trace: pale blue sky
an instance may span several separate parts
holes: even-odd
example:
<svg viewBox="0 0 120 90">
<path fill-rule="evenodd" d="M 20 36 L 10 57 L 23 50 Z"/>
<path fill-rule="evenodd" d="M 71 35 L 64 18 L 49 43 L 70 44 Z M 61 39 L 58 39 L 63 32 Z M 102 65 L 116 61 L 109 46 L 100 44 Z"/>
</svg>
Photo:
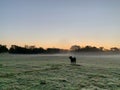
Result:
<svg viewBox="0 0 120 90">
<path fill-rule="evenodd" d="M 75 44 L 83 46 L 87 45 L 98 46 L 103 46 L 107 48 L 114 46 L 120 47 L 120 0 L 0 0 L 0 42 L 1 44 L 5 44 L 9 46 L 12 44 L 22 45 L 24 46 L 25 44 L 45 47 L 51 47 L 68 48 L 72 45 Z"/>
</svg>

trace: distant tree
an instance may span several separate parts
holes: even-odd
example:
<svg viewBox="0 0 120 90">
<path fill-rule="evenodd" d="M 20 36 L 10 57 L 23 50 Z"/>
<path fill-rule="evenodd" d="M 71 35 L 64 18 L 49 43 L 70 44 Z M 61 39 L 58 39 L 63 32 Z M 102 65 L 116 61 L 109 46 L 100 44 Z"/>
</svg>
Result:
<svg viewBox="0 0 120 90">
<path fill-rule="evenodd" d="M 100 52 L 101 51 L 104 51 L 104 47 L 99 47 Z"/>
<path fill-rule="evenodd" d="M 94 46 L 94 47 L 91 48 L 91 52 L 92 51 L 96 52 L 101 51 L 100 48 L 98 48 Z"/>
<path fill-rule="evenodd" d="M 74 46 L 71 46 L 70 51 L 75 52 L 79 52 L 80 50 L 80 46 L 76 45 L 72 45 Z"/>
<path fill-rule="evenodd" d="M 29 46 L 27 45 L 23 46 L 27 49 L 29 49 Z"/>
<path fill-rule="evenodd" d="M 90 46 L 85 46 L 85 47 L 80 50 L 82 51 L 86 51 L 84 52 L 88 51 L 86 52 L 91 51 L 92 47 Z"/>
<path fill-rule="evenodd" d="M 44 48 L 40 47 L 38 49 L 40 54 L 41 53 L 46 53 L 46 50 Z"/>
<path fill-rule="evenodd" d="M 61 48 L 60 53 L 68 53 L 70 51 L 67 49 L 62 49 Z"/>
<path fill-rule="evenodd" d="M 41 47 L 39 48 L 34 47 L 36 46 L 29 46 L 25 45 L 25 47 L 21 47 L 16 45 L 11 45 L 10 50 L 9 48 L 9 53 L 22 54 L 36 54 L 45 53 L 47 51 L 45 50 Z"/>
<path fill-rule="evenodd" d="M 60 53 L 61 49 L 57 48 L 47 48 L 46 52 L 49 53 Z"/>
<path fill-rule="evenodd" d="M 88 45 L 86 46 L 80 49 L 82 50 L 79 51 L 88 52 L 98 52 L 103 51 L 103 50 L 102 46 L 101 48 L 94 47 L 96 46 L 90 46 Z"/>
<path fill-rule="evenodd" d="M 9 53 L 15 53 L 19 54 L 26 53 L 28 51 L 24 48 L 16 45 L 11 45 L 10 50 L 9 48 Z"/>
<path fill-rule="evenodd" d="M 6 46 L 7 45 L 1 45 L 0 43 L 0 53 L 8 52 L 8 50 Z"/>
<path fill-rule="evenodd" d="M 117 52 L 120 51 L 119 48 L 115 47 L 113 47 L 109 50 L 113 52 Z"/>
<path fill-rule="evenodd" d="M 25 45 L 24 48 L 29 49 L 35 49 L 36 48 L 33 44 L 32 46 Z"/>
<path fill-rule="evenodd" d="M 37 54 L 45 53 L 47 51 L 41 47 L 39 48 L 33 48 L 35 49 L 31 48 L 32 53 Z"/>
</svg>

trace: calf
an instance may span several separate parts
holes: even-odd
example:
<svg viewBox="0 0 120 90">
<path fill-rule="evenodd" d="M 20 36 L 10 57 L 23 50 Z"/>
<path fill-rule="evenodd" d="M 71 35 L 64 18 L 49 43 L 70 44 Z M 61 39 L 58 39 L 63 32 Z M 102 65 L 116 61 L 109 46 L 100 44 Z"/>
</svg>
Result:
<svg viewBox="0 0 120 90">
<path fill-rule="evenodd" d="M 74 57 L 70 56 L 69 58 L 71 62 L 71 64 L 76 64 L 76 57 Z"/>
</svg>

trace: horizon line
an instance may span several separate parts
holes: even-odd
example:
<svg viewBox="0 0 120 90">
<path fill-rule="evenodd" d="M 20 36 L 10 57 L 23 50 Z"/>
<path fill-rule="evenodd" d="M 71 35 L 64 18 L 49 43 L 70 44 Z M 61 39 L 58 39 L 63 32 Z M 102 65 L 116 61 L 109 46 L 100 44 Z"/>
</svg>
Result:
<svg viewBox="0 0 120 90">
<path fill-rule="evenodd" d="M 115 47 L 118 48 L 120 48 L 120 47 L 115 46 L 107 47 L 103 46 L 91 45 L 87 44 L 89 45 L 81 45 L 77 44 L 69 45 L 71 47 L 67 48 L 69 47 L 66 48 L 54 46 L 46 46 L 48 47 L 37 45 L 32 44 L 34 45 L 23 44 L 25 45 L 13 44 L 8 45 L 4 44 L 0 44 L 1 45 L 6 45 L 7 48 L 9 48 L 13 45 L 20 46 L 20 47 L 31 46 L 35 46 L 37 48 L 41 47 L 45 49 L 50 48 L 54 48 L 65 49 L 69 50 L 72 46 L 76 45 L 81 47 L 82 48 L 88 46 L 95 47 L 99 48 L 102 47 L 107 50 L 108 50 Z"/>
</svg>

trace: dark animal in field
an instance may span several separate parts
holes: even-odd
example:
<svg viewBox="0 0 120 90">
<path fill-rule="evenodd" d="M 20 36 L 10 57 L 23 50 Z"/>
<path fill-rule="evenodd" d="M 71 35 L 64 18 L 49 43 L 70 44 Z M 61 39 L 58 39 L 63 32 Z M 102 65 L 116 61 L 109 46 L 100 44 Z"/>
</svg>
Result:
<svg viewBox="0 0 120 90">
<path fill-rule="evenodd" d="M 71 62 L 71 64 L 76 64 L 76 57 L 74 57 L 70 56 L 69 58 Z"/>
</svg>

